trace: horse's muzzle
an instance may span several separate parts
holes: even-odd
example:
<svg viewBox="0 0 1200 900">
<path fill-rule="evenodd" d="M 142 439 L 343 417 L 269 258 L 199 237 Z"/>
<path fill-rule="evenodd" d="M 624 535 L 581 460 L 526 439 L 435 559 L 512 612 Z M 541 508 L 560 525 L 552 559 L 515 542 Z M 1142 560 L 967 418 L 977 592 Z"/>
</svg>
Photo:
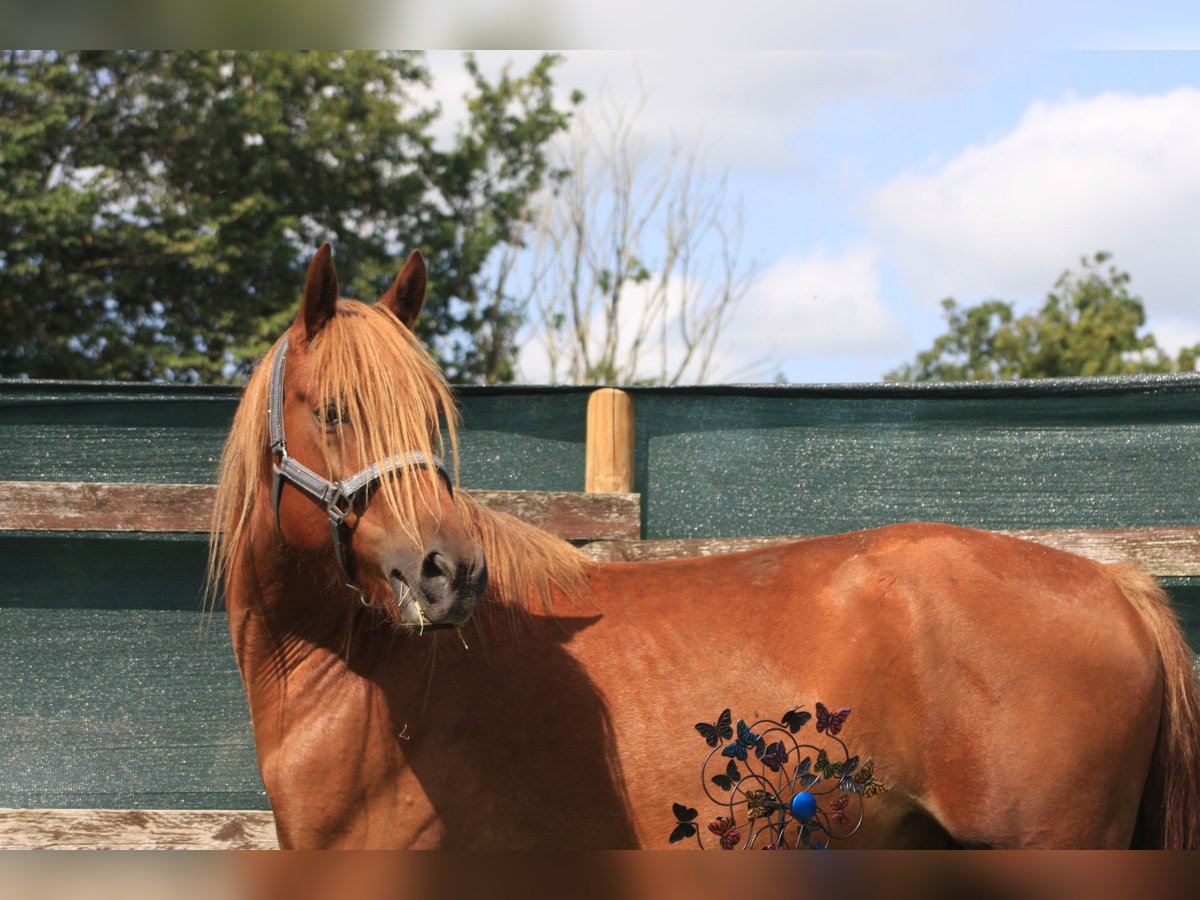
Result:
<svg viewBox="0 0 1200 900">
<path fill-rule="evenodd" d="M 388 577 L 400 617 L 405 623 L 418 629 L 460 626 L 469 619 L 487 586 L 487 568 L 482 547 L 470 547 L 470 555 L 453 552 L 452 548 L 435 545 L 429 548 L 415 571 L 405 571 L 410 567 L 396 566 L 391 568 Z"/>
</svg>

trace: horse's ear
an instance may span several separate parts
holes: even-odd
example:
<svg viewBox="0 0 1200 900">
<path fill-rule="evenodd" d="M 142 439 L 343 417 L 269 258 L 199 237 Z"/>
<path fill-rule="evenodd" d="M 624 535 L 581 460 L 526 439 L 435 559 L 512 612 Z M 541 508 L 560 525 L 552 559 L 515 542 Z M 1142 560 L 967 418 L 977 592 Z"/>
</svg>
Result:
<svg viewBox="0 0 1200 900">
<path fill-rule="evenodd" d="M 389 309 L 409 328 L 413 327 L 424 304 L 427 282 L 427 270 L 422 256 L 419 251 L 413 251 L 391 286 L 379 300 L 379 304 Z"/>
<path fill-rule="evenodd" d="M 309 340 L 322 330 L 335 313 L 339 294 L 339 285 L 332 257 L 332 250 L 329 243 L 324 243 L 313 256 L 308 268 L 301 310 L 294 327 L 303 327 L 304 337 Z"/>
</svg>

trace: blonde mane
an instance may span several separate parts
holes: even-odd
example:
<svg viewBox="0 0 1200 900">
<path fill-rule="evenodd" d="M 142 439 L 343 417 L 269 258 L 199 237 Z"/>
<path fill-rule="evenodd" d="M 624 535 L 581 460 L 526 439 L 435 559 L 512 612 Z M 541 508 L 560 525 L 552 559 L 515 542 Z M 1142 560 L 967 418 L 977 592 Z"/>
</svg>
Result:
<svg viewBox="0 0 1200 900">
<path fill-rule="evenodd" d="M 335 407 L 339 420 L 336 434 L 341 445 L 344 423 L 353 422 L 361 453 L 372 463 L 409 449 L 446 458 L 458 482 L 458 412 L 451 390 L 437 366 L 416 338 L 385 307 L 342 299 L 333 318 L 307 347 L 312 373 L 307 394 Z M 460 488 L 455 488 L 455 507 L 469 533 L 483 546 L 489 569 L 488 599 L 519 608 L 549 610 L 555 590 L 572 597 L 584 591 L 592 560 L 569 543 L 508 515 L 487 509 Z M 227 576 L 248 537 L 252 511 L 269 485 L 268 396 L 271 364 L 279 350 L 278 341 L 260 362 L 246 386 L 223 451 L 210 530 L 207 597 L 215 604 L 219 580 Z M 401 523 L 415 523 L 418 504 L 427 503 L 440 478 L 431 468 L 410 473 L 417 477 L 385 478 L 371 502 L 384 502 Z M 325 458 L 323 473 L 314 461 L 307 463 L 325 477 L 332 477 L 332 462 Z"/>
</svg>

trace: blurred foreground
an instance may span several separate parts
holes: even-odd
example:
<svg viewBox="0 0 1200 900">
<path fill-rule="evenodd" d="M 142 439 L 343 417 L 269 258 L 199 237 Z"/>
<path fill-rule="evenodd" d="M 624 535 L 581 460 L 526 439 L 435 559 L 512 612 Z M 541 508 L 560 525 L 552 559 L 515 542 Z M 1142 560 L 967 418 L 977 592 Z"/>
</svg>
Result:
<svg viewBox="0 0 1200 900">
<path fill-rule="evenodd" d="M 617 898 L 624 900 L 691 900 L 701 896 L 754 898 L 777 895 L 804 900 L 891 898 L 906 900 L 969 897 L 984 900 L 1097 900 L 1140 896 L 1193 898 L 1200 866 L 1195 855 L 1094 852 L 836 853 L 723 855 L 644 853 L 505 855 L 437 853 L 288 854 L 264 852 L 228 853 L 10 854 L 0 861 L 0 899 L 89 900 L 93 898 L 205 900 L 301 900 L 345 896 L 419 897 L 425 900 L 496 897 Z"/>
</svg>

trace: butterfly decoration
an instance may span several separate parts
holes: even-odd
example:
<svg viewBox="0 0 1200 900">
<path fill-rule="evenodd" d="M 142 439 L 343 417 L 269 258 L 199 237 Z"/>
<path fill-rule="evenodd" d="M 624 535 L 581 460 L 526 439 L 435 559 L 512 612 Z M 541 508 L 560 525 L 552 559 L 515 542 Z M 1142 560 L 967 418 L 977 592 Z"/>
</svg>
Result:
<svg viewBox="0 0 1200 900">
<path fill-rule="evenodd" d="M 806 790 L 820 780 L 820 776 L 812 773 L 813 760 L 811 756 L 807 756 L 796 768 L 796 780 L 801 790 Z"/>
<path fill-rule="evenodd" d="M 744 721 L 739 719 L 737 723 L 737 740 L 723 748 L 722 752 L 724 756 L 744 762 L 747 760 L 747 753 L 748 749 L 754 749 L 758 757 L 762 757 L 764 750 L 764 741 L 747 727 Z"/>
<path fill-rule="evenodd" d="M 832 713 L 822 703 L 816 702 L 816 714 L 817 720 L 816 731 L 821 732 L 827 731 L 832 736 L 838 736 L 846 720 L 851 712 L 851 708 L 845 707 Z"/>
<path fill-rule="evenodd" d="M 694 808 L 687 807 L 679 803 L 673 803 L 673 810 L 676 820 L 676 825 L 669 838 L 669 843 L 673 844 L 696 835 L 698 828 L 694 821 L 699 812 Z"/>
<path fill-rule="evenodd" d="M 802 845 L 807 849 L 814 850 L 820 850 L 827 849 L 828 844 L 823 844 L 813 840 L 813 836 L 822 834 L 824 829 L 816 817 L 814 817 L 800 824 L 799 832 Z"/>
<path fill-rule="evenodd" d="M 850 707 L 832 709 L 818 702 L 813 714 L 797 706 L 786 711 L 779 721 L 735 718 L 727 707 L 711 722 L 698 722 L 693 727 L 711 749 L 703 760 L 701 785 L 708 799 L 718 806 L 719 815 L 704 827 L 695 807 L 673 803 L 674 825 L 668 841 L 673 844 L 693 838 L 702 849 L 713 834 L 723 849 L 748 848 L 780 849 L 795 848 L 823 849 L 856 833 L 864 819 L 864 801 L 889 789 L 877 776 L 873 757 L 854 756 L 840 734 L 850 714 Z M 824 738 L 809 744 L 797 733 L 813 720 Z M 851 807 L 851 794 L 859 798 Z"/>
<path fill-rule="evenodd" d="M 726 850 L 733 850 L 740 841 L 741 835 L 736 829 L 735 820 L 731 817 L 721 816 L 708 825 L 708 830 L 718 836 L 721 849 Z"/>
<path fill-rule="evenodd" d="M 843 767 L 843 763 L 839 761 L 831 761 L 826 751 L 823 747 L 819 752 L 817 759 L 813 766 L 814 771 L 825 778 L 833 778 L 838 777 Z"/>
<path fill-rule="evenodd" d="M 853 777 L 853 785 L 849 789 L 861 794 L 865 798 L 870 798 L 887 791 L 887 786 L 874 778 L 874 760 L 870 756 Z"/>
<path fill-rule="evenodd" d="M 850 820 L 846 812 L 849 799 L 849 794 L 844 794 L 830 801 L 830 807 L 832 811 L 831 821 L 835 824 L 842 825 L 849 824 Z"/>
<path fill-rule="evenodd" d="M 710 747 L 717 748 L 723 741 L 730 740 L 733 736 L 733 731 L 731 725 L 731 710 L 727 708 L 720 714 L 715 725 L 702 722 L 693 725 Z"/>
<path fill-rule="evenodd" d="M 783 741 L 776 741 L 767 747 L 762 756 L 762 761 L 765 766 L 773 772 L 779 772 L 787 761 L 789 754 Z"/>
<path fill-rule="evenodd" d="M 711 781 L 726 792 L 731 791 L 736 784 L 741 781 L 741 773 L 736 763 L 731 759 L 728 763 L 727 768 L 725 773 L 712 776 Z"/>
<path fill-rule="evenodd" d="M 746 792 L 747 812 L 748 819 L 753 820 L 765 817 L 768 813 L 767 804 L 768 796 L 765 790 L 755 790 Z"/>
<path fill-rule="evenodd" d="M 803 710 L 798 707 L 785 713 L 781 719 L 781 724 L 788 728 L 790 733 L 795 734 L 812 719 L 812 713 Z"/>
<path fill-rule="evenodd" d="M 859 757 L 856 755 L 846 760 L 842 765 L 839 775 L 838 790 L 854 792 L 854 785 L 853 776 L 859 764 Z"/>
</svg>

